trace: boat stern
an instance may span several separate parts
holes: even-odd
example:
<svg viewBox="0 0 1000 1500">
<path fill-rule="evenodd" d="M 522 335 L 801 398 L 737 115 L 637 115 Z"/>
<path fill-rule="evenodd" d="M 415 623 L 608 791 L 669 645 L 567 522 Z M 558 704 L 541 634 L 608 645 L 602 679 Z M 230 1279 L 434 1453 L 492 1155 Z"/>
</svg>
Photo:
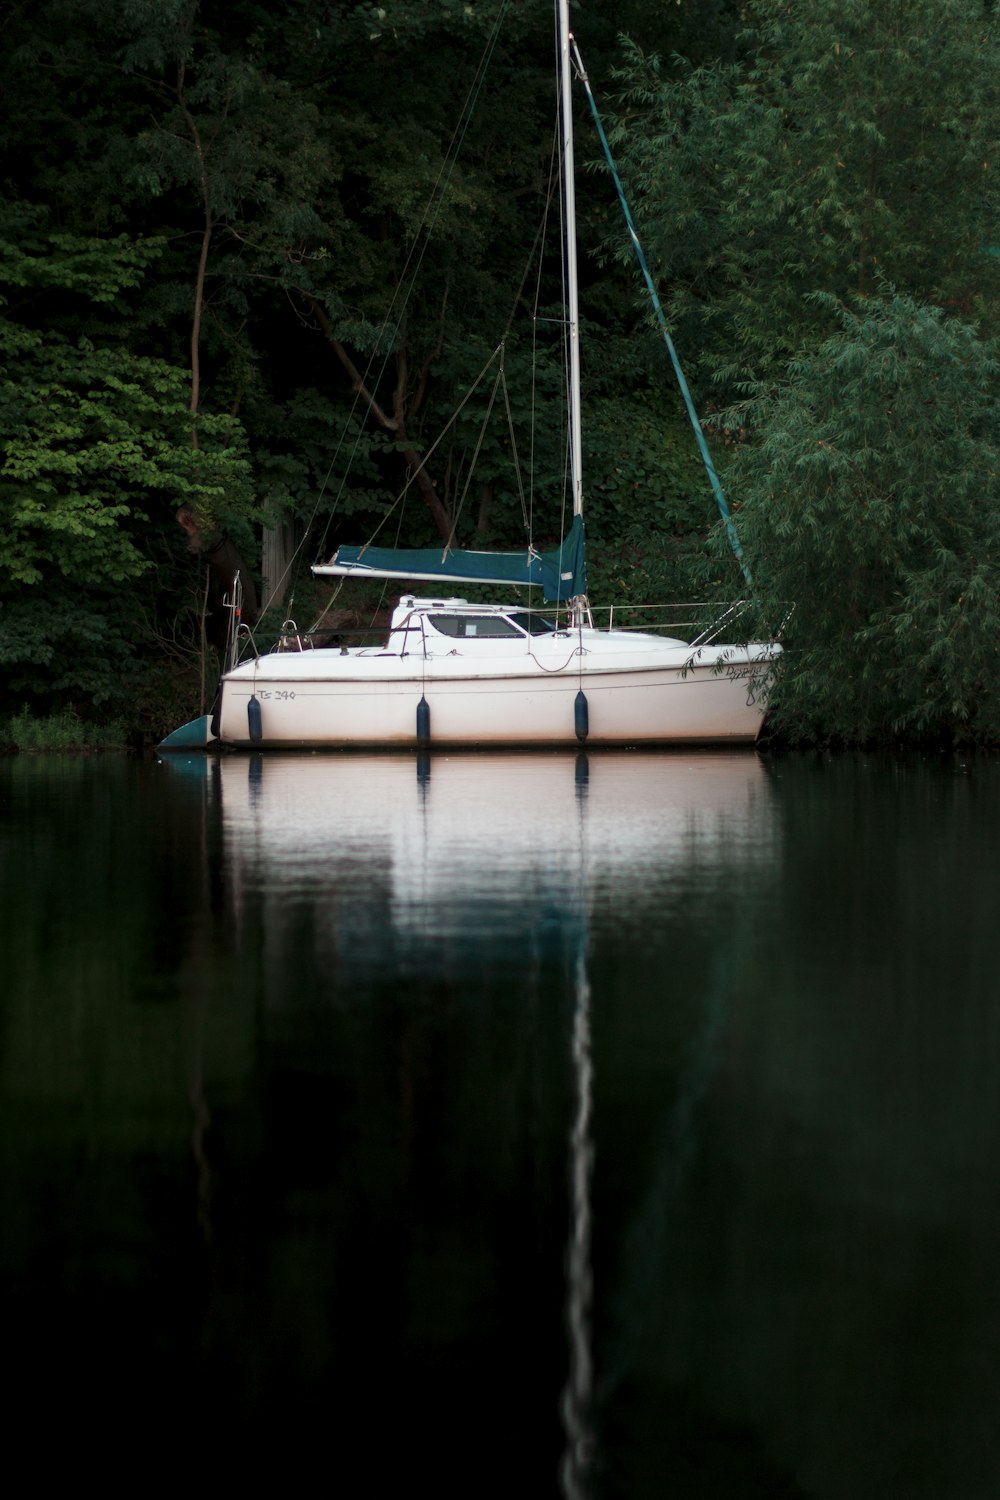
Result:
<svg viewBox="0 0 1000 1500">
<path fill-rule="evenodd" d="M 188 751 L 192 749 L 206 749 L 209 745 L 217 742 L 217 737 L 212 731 L 211 715 L 203 715 L 179 727 L 166 736 L 159 744 L 157 748 L 162 751 Z"/>
</svg>

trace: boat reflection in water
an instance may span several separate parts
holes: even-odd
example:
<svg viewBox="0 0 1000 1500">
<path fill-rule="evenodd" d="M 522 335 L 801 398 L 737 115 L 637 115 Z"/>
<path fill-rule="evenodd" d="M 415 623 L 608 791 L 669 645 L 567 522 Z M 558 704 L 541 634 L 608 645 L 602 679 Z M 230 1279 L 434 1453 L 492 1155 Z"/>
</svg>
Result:
<svg viewBox="0 0 1000 1500">
<path fill-rule="evenodd" d="M 643 874 L 687 864 L 696 883 L 718 866 L 748 868 L 769 863 L 773 852 L 765 774 L 757 756 L 741 752 L 441 755 L 309 755 L 273 753 L 224 757 L 214 765 L 221 793 L 225 840 L 241 879 L 280 904 L 295 896 L 307 897 L 323 884 L 366 873 L 384 884 L 394 933 L 468 932 L 470 916 L 478 932 L 543 923 L 552 915 L 540 907 L 533 913 L 525 897 L 550 898 L 578 912 L 598 894 L 626 906 L 641 892 Z"/>
<path fill-rule="evenodd" d="M 699 903 L 723 903 L 723 949 L 730 954 L 738 932 L 739 893 L 775 861 L 774 837 L 766 776 L 756 755 L 729 753 L 702 754 L 346 756 L 283 754 L 224 757 L 205 766 L 221 800 L 225 864 L 239 926 L 261 928 L 265 1008 L 279 1027 L 286 1009 L 309 1003 L 290 989 L 290 975 L 302 973 L 303 946 L 330 1005 L 351 1005 L 373 989 L 395 983 L 401 992 L 448 983 L 459 1008 L 493 1007 L 497 990 L 506 992 L 511 1029 L 538 1042 L 538 1007 L 556 1017 L 563 1037 L 563 1211 L 563 1339 L 561 1492 L 570 1497 L 587 1495 L 595 1461 L 592 1311 L 595 1084 L 591 1013 L 609 999 L 589 972 L 593 953 L 600 973 L 626 974 L 613 953 L 601 959 L 602 939 L 637 933 L 680 903 L 693 915 Z M 709 1004 L 685 1044 L 687 1063 L 675 1106 L 688 1126 L 720 1022 L 718 1005 Z M 520 1270 L 528 1282 L 538 1273 L 527 1260 Z"/>
</svg>

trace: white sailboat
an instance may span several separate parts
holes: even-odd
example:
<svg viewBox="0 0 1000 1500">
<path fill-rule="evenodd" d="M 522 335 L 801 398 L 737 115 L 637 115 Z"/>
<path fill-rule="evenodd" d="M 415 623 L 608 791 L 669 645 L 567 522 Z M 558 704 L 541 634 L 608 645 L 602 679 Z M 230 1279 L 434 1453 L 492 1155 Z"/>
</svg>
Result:
<svg viewBox="0 0 1000 1500">
<path fill-rule="evenodd" d="M 329 562 L 312 568 L 315 575 L 429 581 L 442 592 L 400 597 L 384 640 L 375 646 L 310 647 L 307 638 L 288 634 L 277 651 L 230 665 L 221 678 L 215 712 L 174 732 L 161 744 L 165 750 L 217 743 L 237 748 L 616 745 L 753 744 L 761 729 L 769 684 L 781 647 L 774 641 L 727 644 L 720 640 L 726 618 L 693 640 L 595 625 L 587 594 L 585 551 L 571 68 L 568 0 L 557 0 L 566 246 L 570 480 L 574 520 L 561 545 L 548 553 L 488 553 L 449 548 L 409 550 L 341 546 Z M 463 582 L 540 587 L 546 603 L 565 606 L 549 614 L 509 604 L 479 604 L 451 595 L 454 584 Z"/>
</svg>

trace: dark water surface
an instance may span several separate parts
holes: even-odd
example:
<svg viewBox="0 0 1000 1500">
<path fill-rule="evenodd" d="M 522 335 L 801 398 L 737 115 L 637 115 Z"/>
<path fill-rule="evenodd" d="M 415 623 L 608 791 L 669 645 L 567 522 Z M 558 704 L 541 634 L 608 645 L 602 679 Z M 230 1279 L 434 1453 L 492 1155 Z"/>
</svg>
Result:
<svg viewBox="0 0 1000 1500">
<path fill-rule="evenodd" d="M 3 983 L 0 999 L 0 1249 L 7 1430 L 49 1471 L 113 1472 L 141 1453 L 136 1485 L 169 1466 L 296 1485 L 317 1472 L 334 1495 L 393 1495 L 417 1484 L 439 1495 L 985 1500 L 1000 1493 L 1000 987 L 998 965 L 1000 763 L 645 754 L 490 757 L 235 756 L 150 762 L 13 758 L 0 763 Z"/>
</svg>

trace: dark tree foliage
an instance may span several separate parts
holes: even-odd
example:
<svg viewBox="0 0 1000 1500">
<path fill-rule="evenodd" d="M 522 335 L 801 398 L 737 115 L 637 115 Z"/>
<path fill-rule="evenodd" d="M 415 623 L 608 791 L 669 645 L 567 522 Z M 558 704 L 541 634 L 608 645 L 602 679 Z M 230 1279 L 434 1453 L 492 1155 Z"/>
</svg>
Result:
<svg viewBox="0 0 1000 1500">
<path fill-rule="evenodd" d="M 790 356 L 834 330 L 836 319 L 815 293 L 877 295 L 881 283 L 966 315 L 996 318 L 1000 281 L 1000 201 L 997 184 L 1000 167 L 1000 35 L 978 0 L 757 0 L 748 7 L 739 60 L 695 67 L 677 58 L 669 68 L 632 50 L 626 81 L 630 106 L 617 131 L 623 165 L 640 213 L 645 243 L 670 294 L 670 319 L 683 346 L 698 349 L 713 380 L 704 393 L 731 402 L 745 383 L 778 377 Z"/>
<path fill-rule="evenodd" d="M 997 403 L 998 350 L 968 323 L 888 292 L 839 311 L 839 332 L 792 362 L 781 390 L 763 400 L 753 414 L 760 439 L 742 448 L 732 476 L 745 499 L 740 526 L 769 619 L 777 619 L 794 603 L 790 648 L 776 712 L 778 727 L 791 738 L 859 740 L 968 738 L 995 742 L 1000 736 L 1000 410 Z"/>
<path fill-rule="evenodd" d="M 78 695 L 97 707 L 135 694 L 162 642 L 159 615 L 194 607 L 165 563 L 161 538 L 178 505 L 191 503 L 207 517 L 249 511 L 249 467 L 241 428 L 226 417 L 191 413 L 185 373 L 134 346 L 129 306 L 155 264 L 159 247 L 150 242 L 135 244 L 122 236 L 97 241 L 50 229 L 45 211 L 0 205 L 0 284 L 7 295 L 0 319 L 0 509 L 0 665 L 10 702 L 71 702 Z"/>
<path fill-rule="evenodd" d="M 0 652 L 5 707 L 142 703 L 143 683 L 197 673 L 200 572 L 172 515 L 183 499 L 257 558 L 253 527 L 287 522 L 302 539 L 301 565 L 340 539 L 362 540 L 387 517 L 403 541 L 520 542 L 527 514 L 537 542 L 558 533 L 564 489 L 560 259 L 551 193 L 554 91 L 550 0 L 282 0 L 35 0 L 0 17 L 0 523 Z M 997 189 L 998 43 L 993 5 L 961 0 L 579 0 L 573 20 L 597 94 L 607 102 L 615 69 L 630 58 L 615 143 L 682 355 L 705 411 L 723 415 L 722 463 L 767 613 L 795 601 L 777 719 L 789 735 L 996 734 L 996 678 L 973 629 L 995 584 L 994 352 L 1000 271 Z M 659 340 L 648 332 L 631 265 L 597 253 L 625 244 L 606 175 L 598 168 L 580 180 L 587 482 L 595 596 L 645 581 L 673 594 L 698 577 L 734 588 L 739 575 L 701 547 L 713 510 Z M 598 149 L 581 108 L 578 154 L 596 161 Z"/>
<path fill-rule="evenodd" d="M 9 701 L 91 702 L 135 689 L 129 674 L 196 643 L 198 572 L 171 517 L 179 499 L 193 502 L 209 523 L 241 534 L 254 515 L 291 520 L 305 538 L 303 562 L 341 535 L 363 540 L 405 490 L 400 536 L 414 544 L 456 531 L 460 540 L 520 541 L 527 510 L 541 538 L 559 531 L 562 490 L 561 336 L 552 318 L 562 293 L 556 239 L 538 239 L 552 176 L 554 94 L 552 9 L 547 0 L 386 0 L 386 4 L 291 0 L 273 7 L 239 0 L 36 0 L 0 20 L 0 200 L 10 254 L 1 270 L 6 366 L 2 517 L 9 544 L 1 603 L 6 622 Z M 588 250 L 606 232 L 610 195 L 597 177 L 580 185 L 588 342 L 585 377 L 595 419 L 588 443 L 595 536 L 622 534 L 647 509 L 664 538 L 706 527 L 710 516 L 659 352 L 635 334 L 628 278 L 599 270 Z M 632 26 L 645 45 L 669 47 L 692 30 L 683 6 L 593 0 L 574 9 L 594 77 L 608 78 L 620 25 Z M 618 416 L 628 390 L 636 391 L 656 440 L 634 479 Z M 702 40 L 726 34 L 732 7 L 718 0 Z M 56 364 L 64 375 L 57 390 L 46 385 Z"/>
<path fill-rule="evenodd" d="M 1000 682 L 996 652 L 998 469 L 995 412 L 1000 394 L 994 344 L 1000 310 L 1000 138 L 1000 40 L 994 6 L 969 0 L 751 0 L 731 59 L 663 67 L 633 51 L 626 77 L 629 96 L 616 133 L 681 346 L 700 352 L 702 404 L 718 406 L 730 438 L 727 480 L 768 622 L 795 606 L 787 628 L 788 655 L 775 701 L 774 724 L 789 738 L 856 740 L 925 737 L 995 739 L 1000 729 Z"/>
</svg>

